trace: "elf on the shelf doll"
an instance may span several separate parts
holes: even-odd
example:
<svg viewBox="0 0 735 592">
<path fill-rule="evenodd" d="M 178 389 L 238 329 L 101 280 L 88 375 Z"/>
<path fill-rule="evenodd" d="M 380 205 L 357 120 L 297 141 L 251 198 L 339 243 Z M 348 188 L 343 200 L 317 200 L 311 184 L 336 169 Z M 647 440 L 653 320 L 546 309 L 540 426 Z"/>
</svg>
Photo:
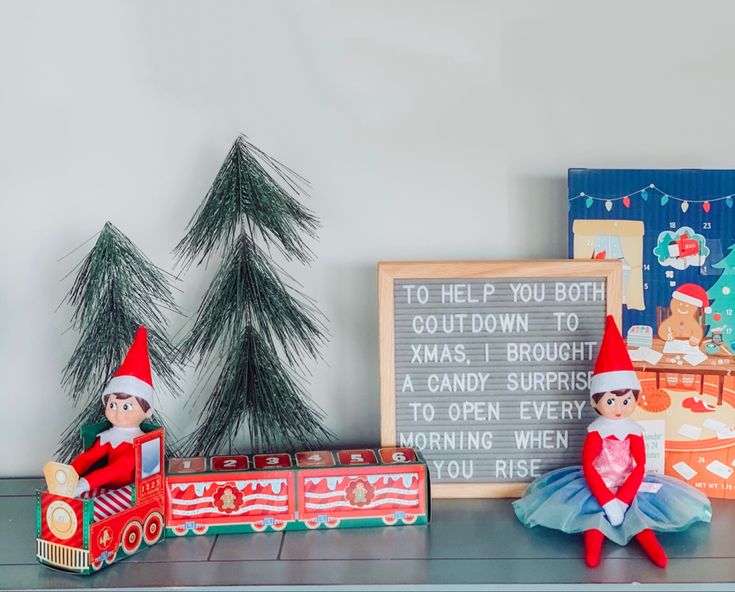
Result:
<svg viewBox="0 0 735 592">
<path fill-rule="evenodd" d="M 100 487 L 116 488 L 131 484 L 134 480 L 135 464 L 133 439 L 143 434 L 140 425 L 145 419 L 150 418 L 153 412 L 153 390 L 147 340 L 147 329 L 140 327 L 123 363 L 103 391 L 102 400 L 105 406 L 105 415 L 112 427 L 100 433 L 92 446 L 80 454 L 70 463 L 80 477 L 76 488 L 75 497 Z M 101 459 L 106 459 L 105 466 L 90 471 Z"/>
<path fill-rule="evenodd" d="M 641 387 L 622 338 L 612 317 L 608 315 L 604 335 L 590 383 L 591 405 L 600 416 L 589 425 L 582 453 L 582 465 L 564 468 L 549 472 L 532 482 L 524 496 L 513 503 L 517 518 L 528 527 L 539 525 L 569 533 L 584 533 L 586 564 L 592 568 L 599 564 L 603 540 L 607 538 L 623 546 L 635 537 L 651 560 L 660 567 L 666 567 L 667 558 L 653 531 L 682 531 L 697 521 L 710 522 L 711 506 L 706 496 L 680 480 L 662 475 L 645 473 L 646 455 L 642 428 L 629 418 L 636 406 Z"/>
</svg>

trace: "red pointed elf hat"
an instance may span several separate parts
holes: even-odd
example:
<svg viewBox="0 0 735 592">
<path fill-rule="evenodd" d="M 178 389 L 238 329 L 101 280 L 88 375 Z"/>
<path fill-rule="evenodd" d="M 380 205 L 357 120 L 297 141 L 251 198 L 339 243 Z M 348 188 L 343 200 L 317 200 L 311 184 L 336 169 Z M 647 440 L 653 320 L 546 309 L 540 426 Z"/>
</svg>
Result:
<svg viewBox="0 0 735 592">
<path fill-rule="evenodd" d="M 607 316 L 605 330 L 601 346 L 595 364 L 593 375 L 590 381 L 590 395 L 616 390 L 641 390 L 641 386 L 633 366 L 625 344 L 612 316 Z"/>
<path fill-rule="evenodd" d="M 114 393 L 126 394 L 145 400 L 153 408 L 153 389 L 148 349 L 147 329 L 141 325 L 138 329 L 133 342 L 123 362 L 104 390 L 101 397 Z"/>
</svg>

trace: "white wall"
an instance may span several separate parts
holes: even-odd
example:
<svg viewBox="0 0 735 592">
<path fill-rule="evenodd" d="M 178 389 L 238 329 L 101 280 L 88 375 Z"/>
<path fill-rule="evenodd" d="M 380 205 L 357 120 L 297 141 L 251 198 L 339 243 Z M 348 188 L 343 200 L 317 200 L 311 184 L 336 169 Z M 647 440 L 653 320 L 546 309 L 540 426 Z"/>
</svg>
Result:
<svg viewBox="0 0 735 592">
<path fill-rule="evenodd" d="M 59 387 L 60 371 L 75 346 L 67 307 L 55 311 L 70 283 L 61 280 L 78 258 L 58 259 L 112 220 L 160 266 L 172 268 L 171 252 L 238 131 L 313 181 L 311 205 L 324 222 L 312 269 L 290 268 L 331 320 L 332 341 L 314 371 L 311 391 L 344 444 L 374 444 L 379 437 L 376 281 L 376 261 L 387 259 L 564 257 L 566 253 L 565 171 L 569 167 L 733 167 L 733 75 L 735 4 L 724 2 L 421 2 L 415 1 L 147 2 L 40 2 L 20 0 L 0 3 L 0 308 L 0 399 L 4 420 L 0 436 L 0 475 L 37 475 L 74 413 Z M 209 275 L 199 270 L 185 276 L 180 304 L 192 312 Z M 193 412 L 168 401 L 163 408 L 182 432 L 193 426 Z M 195 382 L 189 375 L 184 390 L 190 392 Z"/>
</svg>

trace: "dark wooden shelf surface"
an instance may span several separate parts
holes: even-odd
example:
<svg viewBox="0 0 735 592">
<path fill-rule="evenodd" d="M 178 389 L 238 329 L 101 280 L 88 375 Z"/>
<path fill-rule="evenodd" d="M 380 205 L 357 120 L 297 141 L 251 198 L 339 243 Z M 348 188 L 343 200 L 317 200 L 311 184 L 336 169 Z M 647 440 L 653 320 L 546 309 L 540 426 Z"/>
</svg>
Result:
<svg viewBox="0 0 735 592">
<path fill-rule="evenodd" d="M 665 571 L 651 565 L 635 542 L 623 548 L 607 541 L 602 565 L 593 571 L 584 567 L 582 538 L 540 528 L 526 529 L 516 520 L 508 499 L 482 500 L 435 500 L 431 525 L 423 526 L 209 536 L 170 539 L 89 577 L 67 575 L 39 566 L 35 561 L 35 490 L 41 479 L 0 479 L 0 589 L 46 590 L 197 589 L 257 590 L 261 589 L 402 590 L 562 590 L 576 589 L 633 590 L 735 590 L 735 501 L 713 500 L 714 516 L 712 525 L 697 525 L 683 533 L 659 535 L 671 561 Z"/>
</svg>

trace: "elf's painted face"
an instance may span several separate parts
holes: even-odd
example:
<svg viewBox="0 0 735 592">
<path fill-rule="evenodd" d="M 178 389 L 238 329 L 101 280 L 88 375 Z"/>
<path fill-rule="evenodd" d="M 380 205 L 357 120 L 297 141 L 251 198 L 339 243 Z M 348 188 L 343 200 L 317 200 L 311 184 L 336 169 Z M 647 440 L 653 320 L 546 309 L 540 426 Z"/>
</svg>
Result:
<svg viewBox="0 0 735 592">
<path fill-rule="evenodd" d="M 115 394 L 111 394 L 108 398 L 105 408 L 105 415 L 108 420 L 114 427 L 125 428 L 134 428 L 139 426 L 144 420 L 152 415 L 152 408 L 145 412 L 134 397 L 128 397 L 124 399 L 119 399 Z"/>
<path fill-rule="evenodd" d="M 623 419 L 629 417 L 636 407 L 637 403 L 636 398 L 630 390 L 623 395 L 617 395 L 611 392 L 605 393 L 595 405 L 596 410 L 604 417 L 611 419 Z"/>
</svg>

